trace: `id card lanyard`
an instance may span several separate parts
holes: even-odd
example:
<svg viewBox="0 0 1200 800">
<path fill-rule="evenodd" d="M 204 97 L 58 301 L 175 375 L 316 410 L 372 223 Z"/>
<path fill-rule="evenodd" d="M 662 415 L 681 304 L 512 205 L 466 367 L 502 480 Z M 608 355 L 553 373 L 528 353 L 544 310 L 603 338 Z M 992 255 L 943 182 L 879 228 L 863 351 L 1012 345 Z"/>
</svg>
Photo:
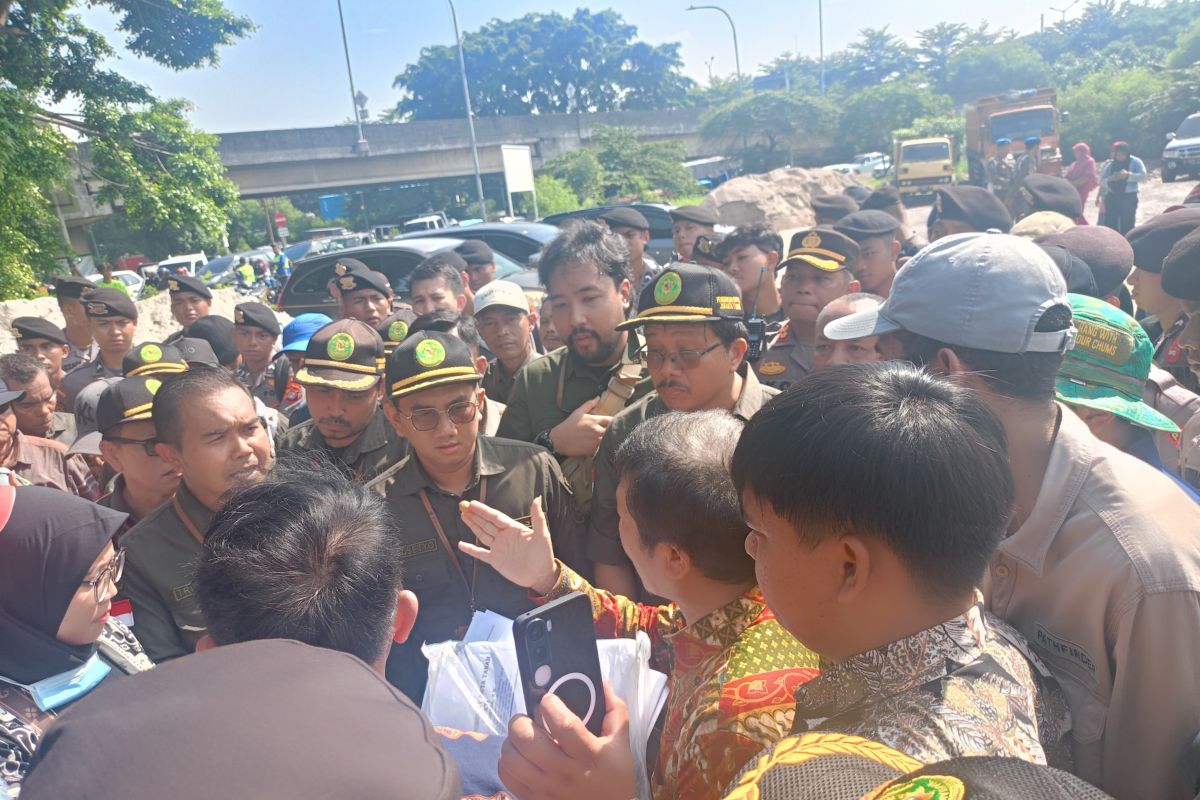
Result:
<svg viewBox="0 0 1200 800">
<path fill-rule="evenodd" d="M 425 510 L 436 532 L 442 546 L 459 575 L 464 587 L 467 591 L 470 609 L 473 616 L 476 609 L 475 600 L 475 585 L 477 574 L 478 561 L 473 559 L 471 577 L 469 581 L 463 568 L 457 556 L 431 503 L 425 488 L 421 488 L 418 493 Z M 487 476 L 480 476 L 480 482 L 479 503 L 486 503 Z"/>
</svg>

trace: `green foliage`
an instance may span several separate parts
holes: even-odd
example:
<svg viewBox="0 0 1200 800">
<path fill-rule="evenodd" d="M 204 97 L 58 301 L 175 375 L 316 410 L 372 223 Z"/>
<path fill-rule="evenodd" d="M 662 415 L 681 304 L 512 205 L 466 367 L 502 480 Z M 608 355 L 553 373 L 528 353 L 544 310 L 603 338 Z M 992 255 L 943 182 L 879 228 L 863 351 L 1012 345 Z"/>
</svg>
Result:
<svg viewBox="0 0 1200 800">
<path fill-rule="evenodd" d="M 969 102 L 979 97 L 1016 88 L 1034 88 L 1053 85 L 1052 69 L 1041 55 L 1028 44 L 1018 39 L 989 46 L 975 46 L 964 49 L 948 61 L 944 91 L 959 103 Z"/>
<path fill-rule="evenodd" d="M 1170 68 L 1181 69 L 1193 66 L 1200 63 L 1200 20 L 1191 27 L 1191 28 L 1180 35 L 1175 49 L 1171 51 L 1165 64 Z"/>
<path fill-rule="evenodd" d="M 1135 152 L 1143 156 L 1157 157 L 1161 153 L 1165 133 L 1179 122 L 1176 118 L 1165 131 L 1150 125 L 1132 123 L 1130 108 L 1143 97 L 1165 91 L 1172 81 L 1164 74 L 1145 68 L 1138 68 L 1111 74 L 1100 73 L 1089 76 L 1080 83 L 1063 91 L 1060 95 L 1060 108 L 1068 114 L 1062 125 L 1062 150 L 1068 150 L 1075 142 L 1087 142 L 1095 154 L 1106 154 L 1112 142 L 1119 139 L 1129 141 Z"/>
<path fill-rule="evenodd" d="M 538 212 L 542 216 L 575 210 L 585 206 L 566 181 L 548 174 L 542 174 L 535 178 Z M 522 198 L 522 207 L 532 214 L 532 202 Z"/>
<path fill-rule="evenodd" d="M 570 18 L 557 13 L 532 13 L 510 22 L 494 19 L 477 31 L 463 34 L 464 59 L 470 80 L 473 111 L 480 116 L 539 113 L 571 113 L 633 109 L 660 109 L 683 106 L 692 81 L 681 74 L 682 61 L 677 43 L 654 46 L 636 40 L 637 28 L 610 9 L 595 13 L 579 8 Z M 457 51 L 455 46 L 437 45 L 423 48 L 416 64 L 409 64 L 392 84 L 406 94 L 389 117 L 393 119 L 443 119 L 465 117 Z"/>
<path fill-rule="evenodd" d="M 603 170 L 603 195 L 605 200 L 622 199 L 633 196 L 643 200 L 651 197 L 668 198 L 695 191 L 695 182 L 683 163 L 686 158 L 686 151 L 682 143 L 674 141 L 652 142 L 639 142 L 635 130 L 609 126 L 597 126 L 593 131 L 593 141 L 597 146 L 596 156 Z"/>
<path fill-rule="evenodd" d="M 1158 88 L 1148 87 L 1131 104 L 1129 112 L 1132 116 L 1131 122 L 1139 131 L 1144 130 L 1148 142 L 1152 145 L 1152 149 L 1142 152 L 1156 156 L 1161 153 L 1166 133 L 1172 131 L 1189 115 L 1196 112 L 1200 90 L 1200 65 L 1186 69 L 1170 71 Z"/>
<path fill-rule="evenodd" d="M 837 112 L 833 104 L 822 97 L 792 92 L 772 91 L 747 94 L 707 114 L 702 120 L 701 135 L 739 157 L 747 172 L 761 172 L 792 163 L 797 149 L 819 147 L 831 142 L 837 121 Z"/>
<path fill-rule="evenodd" d="M 890 150 L 893 131 L 911 124 L 917 118 L 943 117 L 952 114 L 952 105 L 948 97 L 935 94 L 927 88 L 915 86 L 903 81 L 894 81 L 865 89 L 853 95 L 843 107 L 839 130 L 839 139 L 851 151 Z"/>
<path fill-rule="evenodd" d="M 603 168 L 595 152 L 588 149 L 580 149 L 562 155 L 547 163 L 545 169 L 547 176 L 562 182 L 572 193 L 578 202 L 590 205 L 598 203 L 603 196 Z"/>
</svg>

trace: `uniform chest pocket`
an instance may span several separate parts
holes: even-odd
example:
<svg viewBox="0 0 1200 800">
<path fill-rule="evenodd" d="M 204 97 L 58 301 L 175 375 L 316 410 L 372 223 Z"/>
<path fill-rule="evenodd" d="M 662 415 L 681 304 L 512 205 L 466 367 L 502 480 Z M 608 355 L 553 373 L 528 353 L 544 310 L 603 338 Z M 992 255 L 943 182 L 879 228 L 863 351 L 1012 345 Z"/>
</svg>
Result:
<svg viewBox="0 0 1200 800">
<path fill-rule="evenodd" d="M 402 583 L 404 588 L 417 592 L 442 587 L 451 580 L 451 568 L 443 554 L 439 552 L 435 544 L 434 549 L 418 554 L 402 555 L 403 567 Z M 421 544 L 407 546 L 406 550 Z"/>
</svg>

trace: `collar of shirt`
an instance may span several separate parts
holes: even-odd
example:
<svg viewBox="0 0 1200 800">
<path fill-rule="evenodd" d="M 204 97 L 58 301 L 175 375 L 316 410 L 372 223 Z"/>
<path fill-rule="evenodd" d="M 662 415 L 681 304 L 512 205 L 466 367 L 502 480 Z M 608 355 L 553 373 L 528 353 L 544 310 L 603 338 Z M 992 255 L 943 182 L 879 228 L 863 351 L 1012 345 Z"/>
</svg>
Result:
<svg viewBox="0 0 1200 800">
<path fill-rule="evenodd" d="M 578 377 L 595 382 L 603 391 L 612 375 L 624 364 L 638 362 L 637 354 L 643 345 L 642 340 L 636 331 L 629 331 L 625 348 L 620 361 L 610 366 L 595 366 L 584 363 L 575 353 L 568 348 L 564 367 L 567 371 L 566 378 Z"/>
<path fill-rule="evenodd" d="M 13 433 L 13 452 L 16 460 L 8 466 L 13 470 L 32 468 L 36 457 L 37 446 L 25 435 L 18 430 Z"/>
<path fill-rule="evenodd" d="M 443 492 L 429 477 L 421 465 L 415 450 L 411 449 L 409 455 L 401 462 L 395 477 L 395 490 L 404 495 L 414 495 L 423 488 Z M 468 490 L 476 485 L 480 477 L 505 473 L 505 467 L 496 454 L 491 437 L 480 435 L 477 440 L 474 458 L 474 467 L 472 476 L 464 490 Z"/>
<path fill-rule="evenodd" d="M 799 687 L 795 694 L 797 719 L 822 720 L 842 714 L 858 706 L 877 703 L 889 697 L 907 692 L 951 673 L 960 666 L 972 663 L 982 656 L 990 635 L 984 616 L 981 599 L 977 596 L 977 603 L 961 615 L 902 639 L 855 656 L 837 665 L 821 659 L 821 673 L 810 682 Z"/>
<path fill-rule="evenodd" d="M 759 588 L 755 586 L 729 603 L 710 612 L 695 622 L 690 622 L 683 628 L 665 635 L 673 654 L 673 670 L 689 670 L 708 655 L 730 648 L 750 625 L 754 624 L 766 610 L 765 600 Z"/>
<path fill-rule="evenodd" d="M 175 496 L 179 503 L 179 507 L 186 515 L 194 527 L 203 534 L 207 532 L 216 513 L 203 505 L 188 489 L 185 482 L 181 479 Z"/>
</svg>

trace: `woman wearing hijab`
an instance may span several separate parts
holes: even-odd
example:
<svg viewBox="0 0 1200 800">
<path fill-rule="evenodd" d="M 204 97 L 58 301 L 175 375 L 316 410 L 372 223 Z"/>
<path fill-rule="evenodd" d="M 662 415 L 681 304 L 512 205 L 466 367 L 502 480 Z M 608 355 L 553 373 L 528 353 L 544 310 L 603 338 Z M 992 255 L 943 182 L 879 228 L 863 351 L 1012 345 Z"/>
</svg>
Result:
<svg viewBox="0 0 1200 800">
<path fill-rule="evenodd" d="M 57 490 L 35 486 L 15 488 L 0 485 L 0 786 L 18 787 L 43 733 L 61 711 L 103 682 L 153 666 L 128 628 L 108 614 L 125 559 L 112 542 L 127 516 Z"/>
<path fill-rule="evenodd" d="M 1079 192 L 1081 203 L 1081 207 L 1086 208 L 1087 200 L 1092 190 L 1099 186 L 1098 176 L 1096 163 L 1088 144 L 1081 142 L 1072 146 L 1076 158 L 1067 171 L 1065 177 Z"/>
</svg>

